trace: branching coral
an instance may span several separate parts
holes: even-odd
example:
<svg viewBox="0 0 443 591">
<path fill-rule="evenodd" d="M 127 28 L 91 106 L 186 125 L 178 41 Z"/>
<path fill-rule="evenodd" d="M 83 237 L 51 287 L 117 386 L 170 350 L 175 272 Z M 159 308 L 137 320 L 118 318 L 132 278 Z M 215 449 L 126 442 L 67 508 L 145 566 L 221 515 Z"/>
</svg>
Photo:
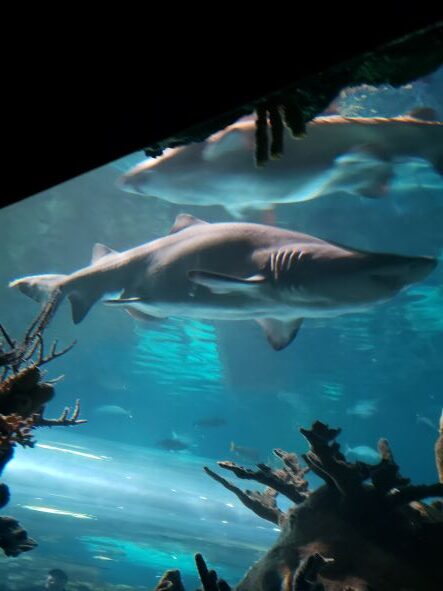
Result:
<svg viewBox="0 0 443 591">
<path fill-rule="evenodd" d="M 9 351 L 5 351 L 0 345 L 0 367 L 6 368 L 2 379 L 4 379 L 7 372 L 11 369 L 13 370 L 23 363 L 29 360 L 34 354 L 37 345 L 45 328 L 46 328 L 53 316 L 60 300 L 60 293 L 56 290 L 36 318 L 29 326 L 21 342 L 17 342 L 12 339 L 4 327 L 0 323 L 0 332 L 9 347 Z"/>
<path fill-rule="evenodd" d="M 201 583 L 202 583 L 203 591 L 231 591 L 231 587 L 223 580 L 218 578 L 217 573 L 213 570 L 209 570 L 201 554 L 195 554 L 195 560 L 197 569 Z M 179 570 L 168 570 L 162 577 L 155 589 L 155 591 L 185 591 L 181 578 Z"/>
<path fill-rule="evenodd" d="M 0 414 L 0 474 L 6 462 L 10 460 L 11 449 L 16 443 L 24 447 L 34 447 L 34 442 L 32 436 L 31 429 L 35 426 L 34 421 L 34 417 L 24 419 L 20 416 L 16 414 L 5 416 Z"/>
<path fill-rule="evenodd" d="M 244 505 L 263 518 L 280 525 L 282 531 L 276 543 L 263 558 L 252 567 L 237 587 L 237 591 L 400 591 L 440 591 L 443 587 L 443 573 L 439 565 L 443 532 L 443 502 L 438 500 L 430 504 L 422 501 L 429 497 L 443 497 L 443 482 L 429 485 L 413 485 L 401 475 L 387 439 L 380 439 L 378 446 L 381 461 L 374 466 L 361 462 L 347 462 L 336 439 L 341 432 L 317 421 L 310 429 L 300 429 L 309 444 L 309 449 L 303 457 L 309 468 L 302 468 L 295 455 L 278 449 L 273 452 L 285 465 L 280 469 L 273 469 L 261 463 L 257 470 L 248 469 L 231 462 L 218 462 L 219 466 L 242 479 L 254 480 L 266 486 L 264 492 L 243 490 L 205 466 L 206 473 L 236 495 Z M 309 469 L 326 483 L 314 491 L 309 491 L 305 476 Z M 443 424 L 435 448 L 437 466 L 440 474 L 443 464 Z M 284 513 L 277 505 L 277 494 L 283 494 L 295 504 Z M 169 588 L 183 591 L 182 586 Z"/>
<path fill-rule="evenodd" d="M 55 395 L 54 384 L 57 380 L 43 381 L 44 374 L 40 367 L 69 351 L 75 343 L 57 352 L 57 341 L 52 344 L 49 354 L 45 355 L 42 333 L 50 321 L 59 302 L 59 294 L 55 293 L 28 329 L 22 341 L 17 344 L 0 324 L 0 332 L 10 349 L 6 351 L 0 347 L 0 366 L 4 367 L 0 382 L 0 474 L 12 457 L 15 446 L 34 447 L 32 430 L 38 427 L 67 426 L 85 423 L 84 419 L 79 419 L 80 403 L 78 399 L 70 417 L 70 409 L 66 408 L 57 419 L 49 419 L 44 416 L 46 405 Z M 16 556 L 21 552 L 29 550 L 36 546 L 36 542 L 28 538 L 26 533 L 12 517 L 0 517 L 0 546 L 7 556 Z M 9 488 L 0 482 L 0 509 L 9 502 Z"/>
<path fill-rule="evenodd" d="M 3 516 L 0 519 L 0 548 L 2 548 L 6 556 L 17 556 L 21 553 L 34 549 L 37 544 L 33 539 L 27 537 L 27 533 L 13 517 Z"/>
<path fill-rule="evenodd" d="M 0 326 L 1 332 L 10 348 L 7 352 L 0 350 L 0 365 L 4 367 L 3 374 L 0 380 L 0 414 L 5 415 L 17 414 L 24 418 L 30 418 L 36 414 L 40 416 L 40 424 L 37 419 L 34 426 L 43 426 L 44 422 L 42 417 L 45 406 L 54 396 L 54 384 L 57 380 L 43 381 L 43 375 L 42 366 L 65 354 L 74 346 L 75 342 L 60 351 L 57 351 L 57 340 L 52 344 L 49 352 L 46 356 L 42 334 L 49 323 L 59 303 L 59 294 L 56 292 L 29 327 L 21 343 L 14 342 L 4 328 Z M 53 424 L 67 424 L 63 421 L 59 423 L 53 422 Z"/>
</svg>

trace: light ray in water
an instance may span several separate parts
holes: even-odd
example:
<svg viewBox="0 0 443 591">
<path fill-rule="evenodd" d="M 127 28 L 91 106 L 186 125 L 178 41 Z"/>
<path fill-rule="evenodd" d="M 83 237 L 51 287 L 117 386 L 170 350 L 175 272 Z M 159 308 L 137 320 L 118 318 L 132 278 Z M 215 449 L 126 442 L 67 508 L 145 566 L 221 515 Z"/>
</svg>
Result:
<svg viewBox="0 0 443 591">
<path fill-rule="evenodd" d="M 51 514 L 56 515 L 74 517 L 72 518 L 81 519 L 93 520 L 97 518 L 96 517 L 86 514 L 62 510 L 55 508 L 51 507 L 28 505 L 22 505 L 22 508 L 27 509 L 33 511 Z"/>
<path fill-rule="evenodd" d="M 111 458 L 107 456 L 99 456 L 92 454 L 78 451 L 71 449 L 63 448 L 47 444 L 41 444 L 39 443 L 35 446 L 41 448 L 60 452 L 70 454 L 77 456 L 82 457 L 89 459 L 102 461 L 105 460 L 110 460 Z"/>
<path fill-rule="evenodd" d="M 177 394 L 202 390 L 202 383 L 207 391 L 211 391 L 214 395 L 222 389 L 224 374 L 223 366 L 220 358 L 216 332 L 213 325 L 195 320 L 172 318 L 162 324 L 160 329 L 145 329 L 138 325 L 135 329 L 138 341 L 134 358 L 134 373 L 141 375 L 148 375 L 160 385 L 170 386 L 171 390 Z M 173 367 L 175 371 L 168 373 L 167 367 Z"/>
</svg>

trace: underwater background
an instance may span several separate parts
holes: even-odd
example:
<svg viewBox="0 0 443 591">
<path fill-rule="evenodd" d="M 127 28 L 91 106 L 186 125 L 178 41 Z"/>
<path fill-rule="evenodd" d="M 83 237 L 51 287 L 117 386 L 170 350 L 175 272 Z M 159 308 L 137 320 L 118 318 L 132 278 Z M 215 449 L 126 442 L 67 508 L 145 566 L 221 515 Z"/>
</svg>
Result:
<svg viewBox="0 0 443 591">
<path fill-rule="evenodd" d="M 55 416 L 81 398 L 81 416 L 89 422 L 78 427 L 38 430 L 36 449 L 17 449 L 2 477 L 13 493 L 5 512 L 15 516 L 39 545 L 35 550 L 15 558 L 0 558 L 0 586 L 14 591 L 40 584 L 51 567 L 67 571 L 71 585 L 152 587 L 166 568 L 180 568 L 186 586 L 197 586 L 193 557 L 197 551 L 231 583 L 237 582 L 278 536 L 278 529 L 244 508 L 238 500 L 203 473 L 203 466 L 216 467 L 216 461 L 227 459 L 249 466 L 259 461 L 272 462 L 272 450 L 278 447 L 302 454 L 306 445 L 298 430 L 318 420 L 343 429 L 341 441 L 350 455 L 369 453 L 365 446 L 375 449 L 378 437 L 387 437 L 404 474 L 424 484 L 435 480 L 433 449 L 443 402 L 443 270 L 441 264 L 425 281 L 413 285 L 392 299 L 365 312 L 326 319 L 307 319 L 293 344 L 279 353 L 271 349 L 259 327 L 252 322 L 202 321 L 172 317 L 148 327 L 137 323 L 122 311 L 97 304 L 82 324 L 73 326 L 68 305 L 63 303 L 47 331 L 46 339 L 58 338 L 64 346 L 77 339 L 74 349 L 47 367 L 50 378 L 64 374 L 46 414 Z M 158 199 L 126 194 L 115 185 L 119 176 L 145 157 L 140 152 L 93 171 L 0 211 L 1 260 L 0 273 L 0 320 L 12 335 L 21 335 L 39 310 L 36 304 L 6 286 L 13 278 L 40 273 L 71 272 L 88 264 L 96 241 L 121 251 L 167 234 L 177 214 L 186 212 L 211 222 L 232 220 L 221 206 L 181 206 Z M 398 173 L 386 198 L 372 200 L 339 193 L 307 202 L 275 206 L 275 225 L 365 250 L 441 257 L 443 242 L 443 180 L 424 162 Z M 397 116 L 421 105 L 434 108 L 442 122 L 443 75 L 441 71 L 400 89 L 360 87 L 343 91 L 339 99 L 340 114 L 351 116 Z M 250 211 L 244 220 L 261 222 L 263 213 Z"/>
</svg>

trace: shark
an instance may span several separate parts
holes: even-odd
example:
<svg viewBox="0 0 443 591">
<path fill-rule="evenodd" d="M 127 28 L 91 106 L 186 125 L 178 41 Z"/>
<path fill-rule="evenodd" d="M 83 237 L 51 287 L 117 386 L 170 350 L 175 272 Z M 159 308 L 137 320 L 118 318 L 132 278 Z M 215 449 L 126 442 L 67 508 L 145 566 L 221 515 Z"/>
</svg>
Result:
<svg viewBox="0 0 443 591">
<path fill-rule="evenodd" d="M 74 324 L 81 322 L 94 304 L 108 294 L 118 293 L 118 297 L 104 300 L 107 304 L 124 309 L 136 319 L 148 322 L 170 316 L 231 321 L 254 320 L 262 327 L 271 346 L 276 350 L 284 349 L 295 337 L 304 318 L 330 317 L 364 310 L 375 303 L 387 300 L 411 283 L 422 280 L 435 268 L 437 261 L 431 257 L 366 252 L 330 243 L 319 238 L 289 230 L 261 224 L 238 222 L 209 223 L 188 214 L 179 214 L 169 234 L 123 252 L 117 252 L 101 244 L 94 245 L 91 264 L 71 274 L 51 274 L 22 277 L 11 282 L 9 286 L 42 303 L 57 292 L 58 303 L 65 297 L 70 300 Z"/>
<path fill-rule="evenodd" d="M 376 199 L 387 195 L 398 164 L 405 166 L 405 162 L 427 161 L 439 175 L 443 175 L 443 122 L 437 121 L 437 115 L 430 108 L 418 108 L 407 115 L 391 118 L 344 117 L 337 115 L 318 117 L 307 124 L 305 137 L 294 140 L 286 130 L 284 154 L 264 167 L 255 167 L 253 161 L 255 122 L 250 119 L 240 121 L 209 137 L 206 141 L 166 150 L 162 156 L 142 162 L 120 177 L 116 185 L 128 192 L 158 198 L 181 205 L 221 205 L 238 220 L 250 208 L 265 210 L 276 204 L 301 202 L 339 192 Z"/>
</svg>

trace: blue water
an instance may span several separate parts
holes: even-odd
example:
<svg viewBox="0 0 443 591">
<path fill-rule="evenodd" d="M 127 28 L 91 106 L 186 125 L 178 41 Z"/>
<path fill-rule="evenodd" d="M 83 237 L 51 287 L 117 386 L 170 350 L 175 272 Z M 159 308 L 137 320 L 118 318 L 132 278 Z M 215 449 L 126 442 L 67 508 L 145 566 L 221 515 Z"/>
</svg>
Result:
<svg viewBox="0 0 443 591">
<path fill-rule="evenodd" d="M 0 561 L 0 579 L 13 591 L 41 582 L 49 568 L 63 568 L 74 584 L 90 584 L 103 589 L 119 584 L 151 589 L 164 570 L 179 567 L 190 589 L 197 585 L 192 556 L 199 551 L 230 583 L 235 583 L 278 537 L 278 528 L 252 514 L 230 493 L 203 473 L 203 465 L 217 469 L 216 460 L 228 459 L 249 464 L 229 450 L 231 442 L 256 449 L 260 460 L 274 462 L 271 451 L 277 447 L 303 454 L 307 445 L 297 429 L 318 420 L 344 429 L 339 442 L 352 448 L 363 445 L 375 448 L 379 437 L 388 437 L 403 474 L 422 484 L 436 481 L 433 449 L 443 402 L 443 268 L 441 264 L 425 281 L 414 285 L 391 300 L 361 313 L 329 319 L 306 319 L 294 343 L 279 353 L 270 348 L 259 327 L 250 322 L 229 322 L 173 318 L 148 326 L 135 323 L 126 313 L 97 304 L 82 324 L 72 325 L 68 304 L 63 304 L 45 334 L 47 342 L 57 337 L 65 344 L 78 340 L 72 352 L 46 366 L 50 377 L 64 374 L 46 414 L 56 416 L 79 397 L 87 424 L 67 429 L 41 429 L 36 433 L 38 447 L 18 450 L 1 478 L 10 486 L 12 497 L 4 512 L 15 516 L 40 545 L 34 551 Z M 71 272 L 89 263 L 93 243 L 100 242 L 122 251 L 166 234 L 178 213 L 185 211 L 209 221 L 230 221 L 222 207 L 183 207 L 154 198 L 139 197 L 122 192 L 114 185 L 119 175 L 144 157 L 137 153 L 0 211 L 2 262 L 0 269 L 1 321 L 12 335 L 21 335 L 38 310 L 35 303 L 7 287 L 8 281 L 29 274 Z M 276 224 L 361 249 L 440 257 L 443 246 L 443 180 L 425 163 L 400 170 L 386 199 L 372 200 L 341 194 L 275 208 Z M 443 96 L 442 72 L 397 90 L 389 87 L 344 92 L 340 100 L 344 115 L 393 116 L 423 104 L 440 108 Z M 169 438 L 183 440 L 189 448 L 176 453 L 160 448 L 157 442 Z M 224 424 L 216 427 L 199 426 L 196 421 L 209 417 L 223 418 Z M 127 414 L 107 414 L 103 406 L 120 406 Z M 246 221 L 260 221 L 260 212 L 252 212 Z"/>
</svg>

